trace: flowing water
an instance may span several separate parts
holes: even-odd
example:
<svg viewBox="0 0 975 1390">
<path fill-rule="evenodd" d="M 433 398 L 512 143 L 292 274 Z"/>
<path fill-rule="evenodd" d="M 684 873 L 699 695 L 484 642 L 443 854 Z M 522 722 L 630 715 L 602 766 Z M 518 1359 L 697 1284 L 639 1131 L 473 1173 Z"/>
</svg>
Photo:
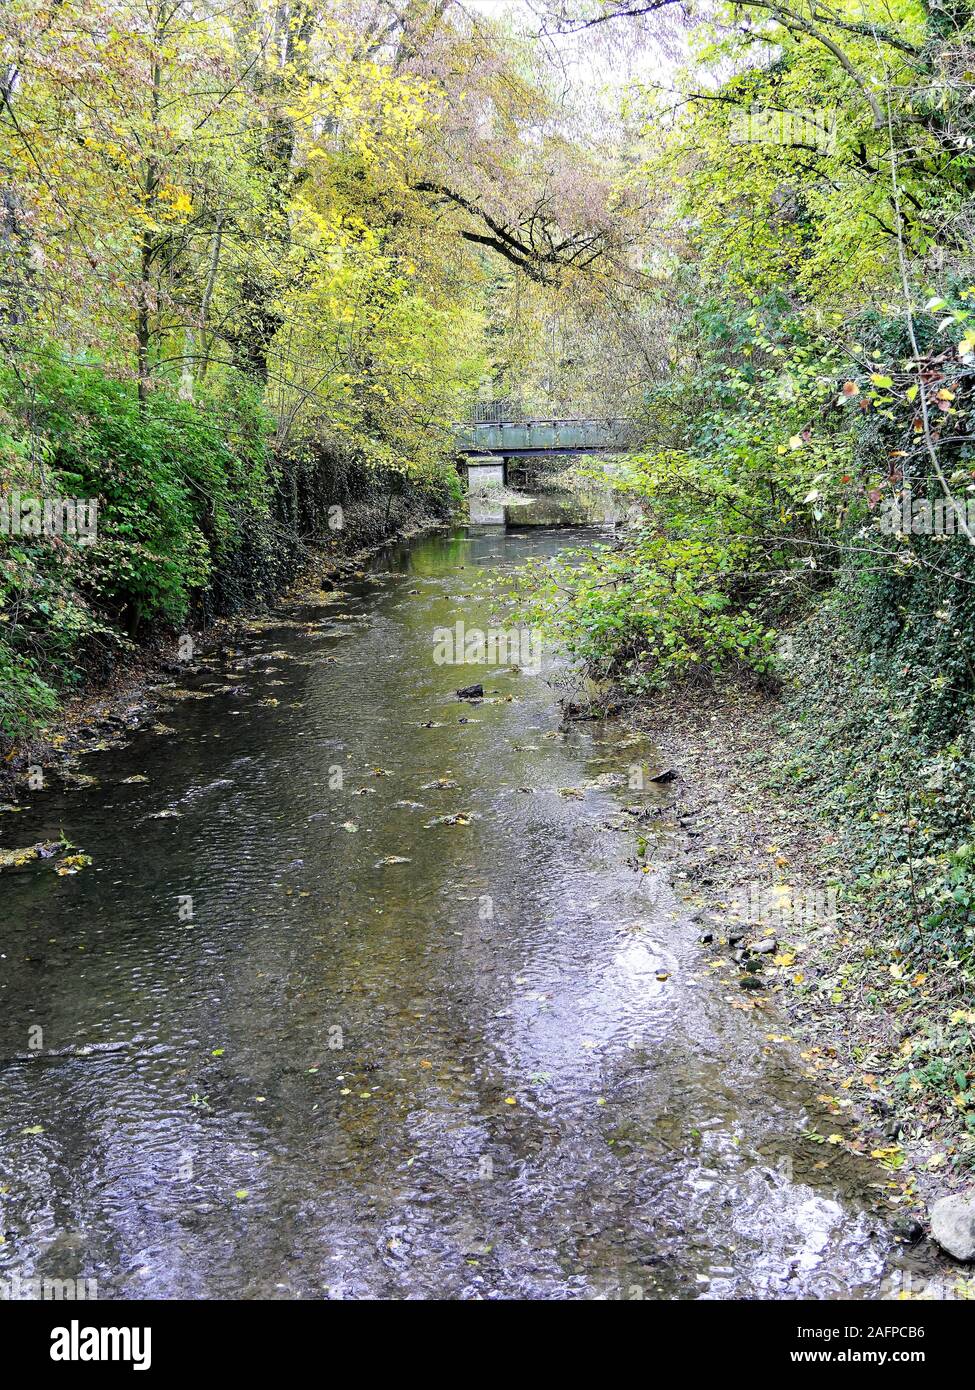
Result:
<svg viewBox="0 0 975 1390">
<path fill-rule="evenodd" d="M 436 664 L 434 629 L 490 625 L 489 583 L 504 569 L 564 547 L 567 533 L 454 533 L 390 549 L 346 593 L 295 601 L 204 658 L 169 693 L 161 724 L 83 761 L 95 785 L 48 788 L 2 822 L 5 845 L 66 836 L 93 861 L 77 875 L 58 877 L 47 860 L 4 874 L 0 1010 L 0 1276 L 96 1279 L 103 1297 L 672 1298 L 888 1296 L 907 1265 L 867 1200 L 881 1170 L 802 1134 L 832 1131 L 788 1048 L 768 1041 L 775 1017 L 738 1008 L 707 970 L 690 910 L 670 886 L 666 837 L 636 857 L 638 814 L 667 801 L 667 790 L 631 791 L 630 769 L 656 770 L 655 752 L 618 723 L 560 725 L 552 673 Z M 480 679 L 488 699 L 468 705 L 453 692 Z"/>
</svg>

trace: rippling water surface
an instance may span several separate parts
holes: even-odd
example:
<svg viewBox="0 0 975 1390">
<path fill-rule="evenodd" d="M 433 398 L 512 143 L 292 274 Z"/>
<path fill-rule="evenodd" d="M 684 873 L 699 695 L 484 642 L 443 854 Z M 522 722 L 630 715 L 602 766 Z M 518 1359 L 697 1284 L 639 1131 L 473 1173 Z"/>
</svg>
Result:
<svg viewBox="0 0 975 1390">
<path fill-rule="evenodd" d="M 817 1106 L 787 1054 L 767 1042 L 768 1022 L 734 1008 L 703 967 L 693 921 L 668 882 L 666 842 L 656 846 L 645 874 L 635 859 L 634 811 L 667 797 L 624 785 L 632 765 L 654 766 L 654 751 L 616 724 L 560 726 L 550 674 L 435 664 L 434 628 L 489 625 L 488 583 L 502 569 L 562 548 L 566 534 L 456 534 L 393 549 L 344 594 L 283 607 L 185 676 L 159 718 L 173 733 L 147 731 L 84 762 L 97 785 L 36 793 L 28 812 L 2 818 L 5 845 L 67 835 L 94 863 L 75 877 L 57 877 L 47 862 L 4 875 L 0 975 L 0 1275 L 97 1278 L 100 1297 L 884 1297 L 902 1260 L 864 1202 L 877 1171 L 803 1139 Z M 453 691 L 481 678 L 489 698 L 468 706 Z M 466 824 L 429 824 L 460 812 Z"/>
</svg>

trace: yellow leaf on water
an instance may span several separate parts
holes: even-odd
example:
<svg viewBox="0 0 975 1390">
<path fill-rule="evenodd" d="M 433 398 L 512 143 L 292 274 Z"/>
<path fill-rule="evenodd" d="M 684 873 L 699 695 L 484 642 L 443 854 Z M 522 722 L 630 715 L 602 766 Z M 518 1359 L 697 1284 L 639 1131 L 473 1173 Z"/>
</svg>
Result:
<svg viewBox="0 0 975 1390">
<path fill-rule="evenodd" d="M 75 874 L 92 863 L 91 857 L 83 854 L 75 854 L 62 857 L 55 867 L 56 875 L 63 876 Z"/>
</svg>

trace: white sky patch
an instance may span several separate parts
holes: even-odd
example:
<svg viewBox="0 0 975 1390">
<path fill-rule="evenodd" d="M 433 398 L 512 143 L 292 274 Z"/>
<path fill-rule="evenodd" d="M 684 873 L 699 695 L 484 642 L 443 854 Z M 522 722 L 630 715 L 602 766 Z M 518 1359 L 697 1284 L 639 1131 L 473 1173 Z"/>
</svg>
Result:
<svg viewBox="0 0 975 1390">
<path fill-rule="evenodd" d="M 628 36 L 636 37 L 633 22 L 622 19 L 612 24 L 574 33 L 553 34 L 549 29 L 543 41 L 550 50 L 552 64 L 560 67 L 569 81 L 590 87 L 624 87 L 630 83 L 650 80 L 665 81 L 677 63 L 665 54 L 660 46 L 645 42 L 622 42 Z M 542 28 L 543 17 L 538 6 L 530 0 L 464 0 L 466 10 L 492 18 L 509 17 L 520 31 L 537 35 Z"/>
</svg>

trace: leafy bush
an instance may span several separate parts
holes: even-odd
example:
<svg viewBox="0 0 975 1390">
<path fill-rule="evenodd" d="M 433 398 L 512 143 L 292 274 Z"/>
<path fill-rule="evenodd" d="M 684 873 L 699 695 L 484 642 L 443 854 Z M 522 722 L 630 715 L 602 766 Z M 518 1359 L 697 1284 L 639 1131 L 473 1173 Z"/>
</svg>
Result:
<svg viewBox="0 0 975 1390">
<path fill-rule="evenodd" d="M 0 729 L 12 736 L 23 736 L 56 710 L 58 702 L 57 693 L 39 675 L 31 658 L 18 655 L 0 638 Z"/>
<path fill-rule="evenodd" d="M 4 382 L 13 411 L 30 421 L 32 435 L 43 440 L 53 473 L 44 487 L 49 496 L 57 483 L 60 495 L 99 499 L 98 540 L 89 550 L 80 583 L 85 593 L 131 634 L 145 623 L 184 621 L 193 595 L 208 584 L 214 563 L 232 542 L 234 512 L 240 505 L 267 509 L 268 425 L 245 391 L 229 406 L 226 397 L 193 405 L 159 392 L 142 404 L 132 383 L 113 379 L 95 368 L 73 366 L 52 360 L 31 377 L 28 391 L 9 381 Z"/>
<path fill-rule="evenodd" d="M 566 563 L 532 572 L 522 590 L 527 615 L 544 622 L 576 654 L 629 690 L 643 690 L 731 665 L 767 675 L 776 670 L 777 621 L 793 612 L 797 601 L 827 582 L 836 562 L 830 536 L 857 500 L 840 480 L 852 448 L 847 421 L 823 413 L 835 394 L 837 366 L 829 346 L 788 317 L 767 325 L 759 308 L 735 321 L 715 312 L 703 317 L 712 339 L 710 365 L 690 380 L 649 391 L 645 411 L 646 448 L 611 466 L 607 477 L 636 515 L 637 524 L 612 545 L 572 556 Z M 730 335 L 749 352 L 729 363 L 724 356 Z M 595 464 L 590 472 L 606 481 L 608 472 Z"/>
</svg>

